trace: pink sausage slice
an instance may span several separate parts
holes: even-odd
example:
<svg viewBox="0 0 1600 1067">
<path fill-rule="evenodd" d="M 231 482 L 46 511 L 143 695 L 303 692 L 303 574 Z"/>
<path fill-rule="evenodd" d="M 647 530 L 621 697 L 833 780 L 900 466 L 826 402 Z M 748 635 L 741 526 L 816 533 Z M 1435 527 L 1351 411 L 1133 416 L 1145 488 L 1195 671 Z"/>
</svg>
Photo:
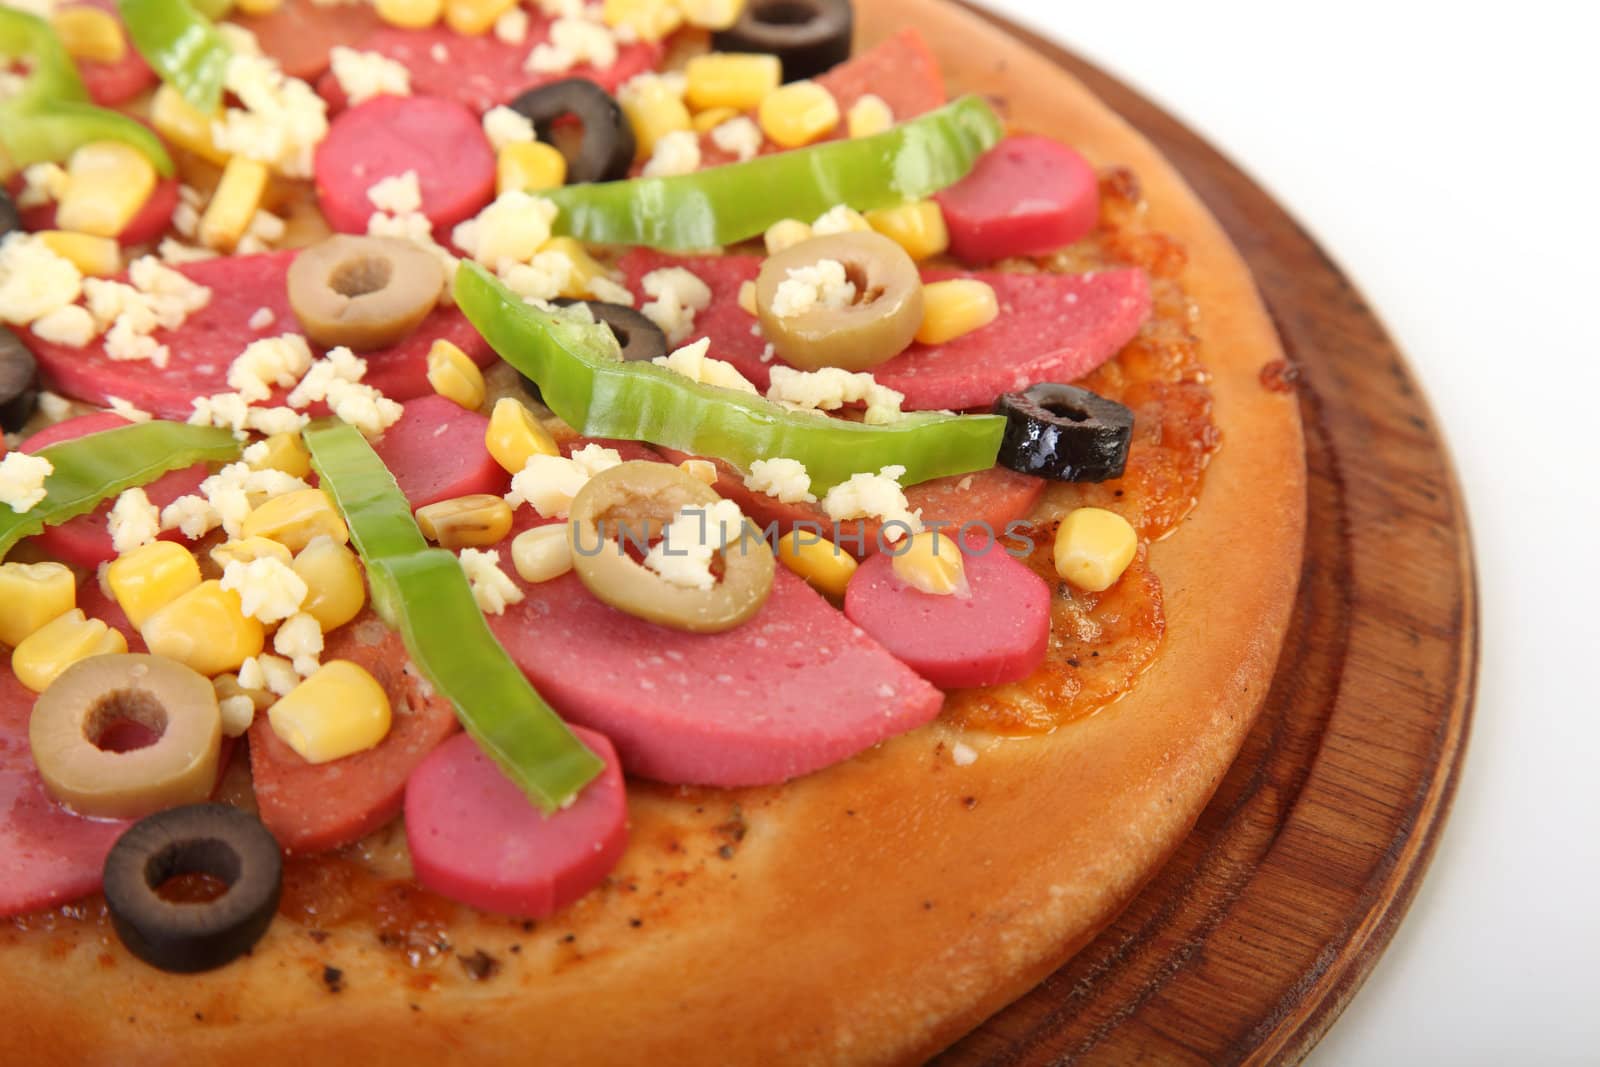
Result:
<svg viewBox="0 0 1600 1067">
<path fill-rule="evenodd" d="M 94 511 L 57 526 L 49 526 L 32 540 L 50 556 L 82 568 L 92 570 L 117 556 L 108 527 L 109 514 L 116 501 L 108 500 Z M 50 445 L 126 425 L 128 421 L 109 412 L 75 417 L 47 428 L 24 441 L 19 448 L 25 452 L 35 452 Z M 210 471 L 202 462 L 188 468 L 172 471 L 144 487 L 147 496 L 157 508 L 163 508 L 182 496 L 196 493 Z M 181 541 L 182 534 L 174 530 L 162 535 L 163 540 Z"/>
<path fill-rule="evenodd" d="M 799 578 L 780 566 L 769 600 L 753 620 L 720 635 L 690 634 L 648 623 L 611 608 L 592 596 L 573 573 L 535 586 L 518 581 L 527 599 L 489 620 L 492 629 L 538 690 L 569 720 L 603 732 L 614 742 L 628 773 L 676 784 L 739 786 L 778 783 L 842 761 L 876 743 L 932 720 L 942 706 L 942 695 L 850 623 Z M 500 545 L 501 561 L 510 560 L 509 541 Z"/>
<path fill-rule="evenodd" d="M 509 476 L 488 453 L 485 440 L 489 420 L 475 411 L 469 411 L 441 396 L 431 395 L 408 402 L 401 420 L 388 430 L 375 447 L 414 509 L 443 500 L 474 494 L 504 494 L 509 487 Z"/>
<path fill-rule="evenodd" d="M 117 237 L 118 243 L 124 247 L 154 243 L 166 233 L 179 199 L 179 180 L 175 177 L 158 180 L 150 196 Z M 50 202 L 21 212 L 24 227 L 30 231 L 50 230 L 56 228 L 56 203 Z"/>
<path fill-rule="evenodd" d="M 1041 255 L 1072 244 L 1093 230 L 1099 214 L 1098 176 L 1091 164 L 1072 148 L 1040 135 L 1007 138 L 983 156 L 966 178 L 936 195 L 949 229 L 952 254 L 967 263 L 988 263 L 1012 256 Z"/>
<path fill-rule="evenodd" d="M 604 736 L 581 728 L 573 728 L 580 740 L 606 762 L 605 770 L 581 792 L 572 805 L 546 818 L 465 733 L 435 749 L 411 777 L 405 797 L 406 834 L 416 875 L 423 887 L 477 909 L 531 918 L 544 918 L 573 902 L 603 881 L 627 847 L 626 791 L 616 752 Z"/>
<path fill-rule="evenodd" d="M 369 217 L 376 211 L 367 192 L 378 180 L 415 170 L 421 190 L 422 212 L 444 238 L 454 225 L 478 213 L 495 195 L 496 159 L 476 116 L 461 104 L 441 98 L 381 96 L 338 114 L 315 154 L 314 169 L 319 206 L 335 231 L 365 234 Z"/>
<path fill-rule="evenodd" d="M 998 684 L 1024 679 L 1039 667 L 1046 652 L 1050 630 L 1050 591 L 1046 583 L 1025 565 L 1007 555 L 1001 546 L 992 546 L 986 551 L 966 550 L 965 571 L 970 590 L 968 597 L 926 594 L 905 583 L 894 574 L 892 557 L 880 553 L 861 565 L 846 588 L 845 615 L 931 683 L 946 689 Z"/>
</svg>

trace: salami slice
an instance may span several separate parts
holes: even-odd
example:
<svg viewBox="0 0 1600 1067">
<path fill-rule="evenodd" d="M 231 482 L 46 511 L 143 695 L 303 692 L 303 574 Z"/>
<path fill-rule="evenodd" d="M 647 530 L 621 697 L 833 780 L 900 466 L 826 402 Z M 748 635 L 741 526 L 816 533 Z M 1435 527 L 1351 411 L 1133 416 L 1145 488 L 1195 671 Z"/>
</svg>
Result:
<svg viewBox="0 0 1600 1067">
<path fill-rule="evenodd" d="M 965 550 L 965 573 L 969 588 L 967 595 L 936 595 L 925 593 L 901 581 L 893 570 L 893 559 L 884 553 L 863 563 L 851 579 L 845 597 L 845 614 L 898 658 L 934 684 L 947 689 L 1000 684 L 1024 679 L 1042 664 L 1050 636 L 1050 588 L 1024 564 L 1010 557 L 999 543 L 972 540 Z"/>
<path fill-rule="evenodd" d="M 35 695 L 24 688 L 8 668 L 0 670 L 0 814 L 0 917 L 12 917 L 74 900 L 99 889 L 105 856 L 129 822 L 81 818 L 59 805 L 47 792 L 37 770 L 27 735 Z"/>
<path fill-rule="evenodd" d="M 259 716 L 249 732 L 251 768 L 260 817 L 287 852 L 316 853 L 351 843 L 382 827 L 400 813 L 407 779 L 424 758 L 458 728 L 450 702 L 438 697 L 411 666 L 401 638 L 383 624 L 369 608 L 348 625 L 328 635 L 322 661 L 349 660 L 368 670 L 384 687 L 392 704 L 391 732 L 377 747 L 325 764 L 309 764 L 278 738 L 264 716 Z"/>
<path fill-rule="evenodd" d="M 249 15 L 236 12 L 230 17 L 255 35 L 264 52 L 276 59 L 287 75 L 305 80 L 314 80 L 329 67 L 331 49 L 338 45 L 353 46 L 384 25 L 370 3 L 328 3 L 324 0 L 287 0 L 267 15 Z"/>
<path fill-rule="evenodd" d="M 101 106 L 112 107 L 125 103 L 157 83 L 158 77 L 138 52 L 124 29 L 122 33 L 125 49 L 123 58 L 109 63 L 79 60 L 76 65 L 93 102 Z M 121 18 L 114 0 L 75 0 L 75 2 L 57 7 L 57 12 L 76 7 L 90 7 L 109 13 L 121 23 Z"/>
<path fill-rule="evenodd" d="M 288 302 L 286 276 L 295 252 L 286 251 L 254 256 L 221 257 L 179 267 L 180 272 L 212 290 L 211 300 L 175 331 L 157 331 L 154 338 L 170 347 L 170 365 L 160 370 L 148 363 L 111 361 L 99 340 L 81 349 L 45 342 L 28 330 L 18 334 L 37 358 L 45 380 L 58 392 L 83 401 L 106 405 L 116 396 L 160 417 L 186 420 L 196 397 L 232 392 L 226 381 L 230 364 L 252 340 L 301 330 Z M 362 354 L 369 366 L 365 381 L 393 399 L 401 401 L 432 393 L 426 374 L 426 355 L 434 340 L 444 338 L 453 341 L 482 366 L 496 357 L 457 308 L 440 308 L 431 313 L 412 335 L 390 349 Z M 258 331 L 250 329 L 249 320 L 262 307 L 272 314 L 271 324 Z M 282 403 L 281 392 L 267 403 Z"/>
<path fill-rule="evenodd" d="M 503 494 L 509 488 L 509 476 L 489 454 L 485 442 L 489 419 L 474 411 L 468 411 L 442 396 L 433 395 L 407 402 L 402 419 L 389 429 L 375 448 L 414 509 L 443 500 L 474 494 Z"/>
<path fill-rule="evenodd" d="M 922 273 L 927 282 L 959 277 L 978 278 L 995 288 L 1001 312 L 993 323 L 939 347 L 917 343 L 873 372 L 877 382 L 904 393 L 906 410 L 985 409 L 1001 394 L 1046 381 L 1071 382 L 1102 365 L 1131 340 L 1150 313 L 1148 277 L 1136 268 L 1081 274 L 974 272 L 930 268 Z M 713 291 L 712 305 L 695 318 L 695 338 L 710 337 L 712 356 L 731 363 L 762 390 L 768 386 L 771 362 L 764 338 L 751 330 L 756 321 L 738 306 L 738 289 L 759 273 L 759 257 L 731 255 L 678 258 L 639 249 L 625 256 L 620 264 L 633 291 L 642 293 L 641 280 L 647 272 L 667 266 L 684 266 L 701 278 Z"/>
<path fill-rule="evenodd" d="M 91 571 L 117 556 L 108 526 L 109 514 L 115 502 L 108 500 L 94 511 L 56 526 L 49 526 L 32 540 L 49 556 Z M 50 427 L 24 441 L 19 448 L 25 452 L 35 452 L 52 444 L 129 424 L 121 417 L 107 412 L 69 419 Z M 147 496 L 157 508 L 165 507 L 181 496 L 196 493 L 209 472 L 207 465 L 203 463 L 172 471 L 144 487 Z M 179 531 L 170 531 L 161 537 L 167 540 L 181 540 Z"/>
<path fill-rule="evenodd" d="M 124 247 L 154 243 L 166 233 L 179 200 L 179 179 L 174 177 L 158 180 L 147 200 L 117 237 L 118 243 Z M 50 230 L 56 228 L 57 205 L 52 201 L 23 211 L 21 217 L 24 228 L 30 231 Z"/>
<path fill-rule="evenodd" d="M 444 743 L 427 758 L 410 779 L 405 801 L 407 839 L 417 879 L 425 888 L 481 910 L 541 919 L 572 903 L 599 884 L 619 860 L 627 845 L 627 807 L 625 786 L 616 753 L 605 737 L 590 730 L 573 728 L 580 740 L 605 761 L 605 770 L 582 791 L 571 806 L 545 817 L 465 733 Z"/>
<path fill-rule="evenodd" d="M 1043 255 L 1071 244 L 1092 232 L 1099 217 L 1098 175 L 1092 165 L 1071 147 L 1044 136 L 1010 137 L 986 153 L 963 180 L 936 195 L 949 229 L 951 253 L 968 264 L 988 263 L 1015 256 Z"/>
<path fill-rule="evenodd" d="M 592 596 L 573 573 L 535 586 L 519 582 L 527 599 L 490 620 L 491 628 L 539 691 L 569 720 L 602 731 L 613 741 L 628 772 L 668 783 L 732 786 L 778 783 L 841 761 L 886 738 L 922 725 L 937 715 L 943 696 L 858 630 L 799 579 L 780 566 L 768 601 L 756 618 L 724 634 L 691 634 L 642 621 L 608 606 Z M 501 559 L 510 559 L 509 542 L 501 545 Z"/>
<path fill-rule="evenodd" d="M 535 73 L 524 68 L 533 47 L 548 40 L 551 19 L 530 10 L 528 35 L 521 45 L 508 44 L 492 34 L 465 37 L 441 25 L 421 31 L 385 27 L 363 38 L 356 47 L 388 57 L 408 68 L 412 94 L 455 100 L 478 114 L 508 102 L 527 89 L 568 77 L 579 76 L 591 78 L 611 93 L 635 75 L 655 69 L 663 50 L 660 44 L 637 42 L 619 46 L 617 62 L 603 69 L 585 65 L 557 73 Z M 318 90 L 335 110 L 345 106 L 345 96 L 330 74 L 319 81 Z"/>
<path fill-rule="evenodd" d="M 421 192 L 422 210 L 444 240 L 454 225 L 478 213 L 495 196 L 496 160 L 476 116 L 458 102 L 432 97 L 381 96 L 338 114 L 315 154 L 315 177 L 319 206 L 333 229 L 348 233 L 366 233 L 368 219 L 376 211 L 367 191 L 382 178 L 416 172 Z"/>
</svg>

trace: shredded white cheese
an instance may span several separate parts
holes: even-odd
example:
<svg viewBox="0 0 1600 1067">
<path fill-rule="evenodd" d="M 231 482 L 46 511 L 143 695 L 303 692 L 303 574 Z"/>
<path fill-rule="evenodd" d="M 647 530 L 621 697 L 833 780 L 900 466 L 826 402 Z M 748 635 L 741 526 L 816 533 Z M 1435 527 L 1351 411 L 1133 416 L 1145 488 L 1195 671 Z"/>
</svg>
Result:
<svg viewBox="0 0 1600 1067">
<path fill-rule="evenodd" d="M 699 383 L 738 391 L 759 396 L 758 390 L 732 364 L 711 358 L 707 355 L 710 343 L 709 338 L 703 338 L 698 341 L 675 350 L 668 356 L 656 358 L 651 362 Z"/>
<path fill-rule="evenodd" d="M 481 610 L 487 614 L 502 615 L 507 607 L 522 602 L 526 595 L 499 566 L 499 553 L 495 550 L 486 551 L 467 548 L 459 553 L 461 565 L 468 578 L 474 598 Z"/>
<path fill-rule="evenodd" d="M 889 425 L 903 418 L 901 407 L 905 395 L 878 383 L 869 372 L 849 372 L 839 368 L 824 368 L 808 373 L 783 366 L 774 366 L 771 372 L 767 398 L 791 407 L 824 411 L 837 410 L 847 404 L 864 403 L 866 407 L 865 422 L 872 425 Z"/>
<path fill-rule="evenodd" d="M 708 590 L 716 584 L 711 565 L 714 554 L 739 538 L 744 518 L 737 505 L 724 498 L 710 505 L 693 505 L 682 508 L 663 531 L 662 540 L 652 547 L 645 557 L 644 565 L 672 584 L 691 589 Z"/>
<path fill-rule="evenodd" d="M 374 183 L 366 192 L 367 199 L 378 210 L 393 215 L 405 215 L 421 212 L 423 202 L 418 174 L 413 168 L 400 174 L 387 176 Z"/>
<path fill-rule="evenodd" d="M 784 280 L 779 283 L 772 302 L 772 313 L 779 318 L 793 318 L 819 310 L 842 310 L 855 302 L 857 295 L 856 286 L 848 278 L 846 269 L 841 261 L 826 258 L 804 266 L 788 269 Z"/>
<path fill-rule="evenodd" d="M 696 314 L 710 306 L 713 295 L 709 285 L 683 266 L 655 270 L 646 274 L 640 282 L 645 294 L 651 298 L 639 310 L 666 334 L 669 345 L 680 345 L 693 331 Z"/>
<path fill-rule="evenodd" d="M 836 521 L 860 518 L 878 518 L 884 525 L 884 538 L 889 543 L 895 543 L 905 536 L 908 528 L 912 533 L 922 528 L 920 509 L 912 512 L 898 479 L 906 473 L 905 466 L 893 465 L 882 468 L 877 474 L 859 473 L 828 491 L 822 502 L 823 509 L 830 518 Z"/>
<path fill-rule="evenodd" d="M 120 555 L 154 542 L 161 531 L 159 510 L 153 505 L 142 488 L 130 488 L 119 495 L 108 516 L 108 529 L 114 550 Z"/>
<path fill-rule="evenodd" d="M 224 588 L 239 593 L 243 613 L 268 625 L 283 621 L 298 613 L 309 592 L 307 584 L 291 567 L 275 557 L 264 556 L 249 561 L 235 560 L 226 565 L 221 583 Z"/>
<path fill-rule="evenodd" d="M 54 470 L 53 465 L 46 458 L 13 451 L 0 458 L 0 502 L 8 506 L 14 513 L 21 514 L 29 512 L 46 498 L 45 481 Z"/>
<path fill-rule="evenodd" d="M 753 491 L 763 493 L 785 503 L 815 502 L 817 498 L 810 491 L 811 478 L 805 466 L 797 460 L 780 457 L 768 460 L 758 460 L 752 463 L 749 474 L 744 478 L 744 485 Z"/>
</svg>

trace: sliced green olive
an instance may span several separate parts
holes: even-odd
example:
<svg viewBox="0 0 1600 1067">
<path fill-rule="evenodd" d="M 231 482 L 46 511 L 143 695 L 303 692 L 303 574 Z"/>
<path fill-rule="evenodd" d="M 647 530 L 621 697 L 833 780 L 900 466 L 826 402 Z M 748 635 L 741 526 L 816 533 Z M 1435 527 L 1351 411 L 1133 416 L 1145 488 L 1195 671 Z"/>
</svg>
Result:
<svg viewBox="0 0 1600 1067">
<path fill-rule="evenodd" d="M 309 338 L 324 347 L 345 346 L 359 352 L 391 347 L 410 334 L 435 307 L 446 278 L 438 259 L 410 242 L 389 238 L 337 235 L 305 249 L 294 260 L 288 271 L 288 296 L 295 315 Z"/>
<path fill-rule="evenodd" d="M 853 232 L 815 238 L 793 246 L 765 260 L 756 283 L 756 302 L 762 330 L 784 361 L 806 371 L 830 366 L 858 372 L 880 365 L 907 349 L 921 324 L 924 310 L 922 283 L 916 264 L 899 244 L 875 232 Z M 851 302 L 839 308 L 822 304 L 796 311 L 792 300 L 780 298 L 780 287 L 795 280 L 794 274 L 827 261 L 839 262 L 855 291 Z"/>
<path fill-rule="evenodd" d="M 721 632 L 737 626 L 752 617 L 766 601 L 774 581 L 775 564 L 772 552 L 755 527 L 746 520 L 742 538 L 721 551 L 722 577 L 709 589 L 701 590 L 673 584 L 629 556 L 628 544 L 640 550 L 656 539 L 683 508 L 713 506 L 720 498 L 710 487 L 674 465 L 634 461 L 609 469 L 591 479 L 572 501 L 568 533 L 574 552 L 574 568 L 582 582 L 597 598 L 626 613 L 662 625 L 693 632 Z"/>
<path fill-rule="evenodd" d="M 45 788 L 61 803 L 83 815 L 107 818 L 136 818 L 171 807 L 206 800 L 215 786 L 221 735 L 221 718 L 213 684 L 203 676 L 173 660 L 151 655 L 125 654 L 91 657 L 68 668 L 38 697 L 30 720 L 29 741 Z M 119 753 L 99 746 L 110 727 L 128 720 L 157 735 L 152 744 Z"/>
</svg>

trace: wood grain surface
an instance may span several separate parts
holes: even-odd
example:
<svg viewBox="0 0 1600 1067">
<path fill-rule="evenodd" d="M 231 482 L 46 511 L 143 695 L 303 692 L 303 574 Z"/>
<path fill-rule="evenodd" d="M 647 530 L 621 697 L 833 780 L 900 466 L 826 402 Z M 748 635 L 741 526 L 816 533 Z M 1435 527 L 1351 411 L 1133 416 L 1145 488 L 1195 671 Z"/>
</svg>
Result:
<svg viewBox="0 0 1600 1067">
<path fill-rule="evenodd" d="M 1226 228 L 1252 269 L 1280 334 L 1304 417 L 1310 475 L 1308 541 L 1295 620 L 1263 715 L 1216 796 L 1179 852 L 1110 928 L 1036 988 L 943 1054 L 942 1067 L 1060 1063 L 1282 1063 L 1302 1059 L 1356 993 L 1407 910 L 1442 830 L 1465 751 L 1477 664 L 1477 604 L 1469 532 L 1450 460 L 1426 401 L 1392 341 L 1351 281 L 1268 194 L 1196 135 L 1129 88 L 1066 51 L 988 13 L 979 12 L 1077 76 L 1164 152 Z"/>
</svg>

